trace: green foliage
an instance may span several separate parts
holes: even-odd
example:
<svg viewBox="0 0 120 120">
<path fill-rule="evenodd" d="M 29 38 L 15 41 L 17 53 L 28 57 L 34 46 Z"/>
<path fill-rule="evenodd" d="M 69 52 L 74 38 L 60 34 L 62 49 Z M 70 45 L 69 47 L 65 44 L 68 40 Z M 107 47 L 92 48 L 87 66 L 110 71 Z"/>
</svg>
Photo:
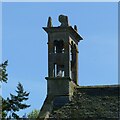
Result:
<svg viewBox="0 0 120 120">
<path fill-rule="evenodd" d="M 21 83 L 18 83 L 17 89 L 16 91 L 17 95 L 10 94 L 10 97 L 6 97 L 8 98 L 6 100 L 0 96 L 2 101 L 2 118 L 6 118 L 8 115 L 9 113 L 9 118 L 13 118 L 17 119 L 20 117 L 15 113 L 21 110 L 22 109 L 24 109 L 29 107 L 31 106 L 23 103 L 23 102 L 27 100 L 28 100 L 29 92 L 28 94 L 25 90 L 24 92 L 24 89 Z M 3 62 L 5 63 L 0 64 L 0 82 L 4 82 L 7 83 L 8 77 L 7 79 L 8 74 L 7 73 L 6 68 L 8 64 L 8 61 Z"/>
<path fill-rule="evenodd" d="M 8 74 L 6 72 L 6 68 L 8 64 L 8 60 L 4 62 L 5 63 L 0 64 L 0 82 L 7 82 L 8 78 L 7 79 Z"/>
<path fill-rule="evenodd" d="M 33 119 L 37 118 L 39 114 L 39 110 L 35 110 L 37 109 L 34 110 L 28 114 L 28 118 L 32 119 L 33 117 Z"/>
<path fill-rule="evenodd" d="M 2 108 L 3 116 L 6 117 L 5 115 L 8 115 L 8 112 L 10 112 L 10 119 L 12 117 L 17 119 L 18 118 L 20 117 L 14 112 L 21 111 L 19 110 L 24 109 L 30 107 L 30 105 L 25 104 L 22 102 L 28 100 L 29 92 L 28 94 L 25 90 L 24 92 L 24 89 L 21 83 L 18 83 L 17 90 L 16 91 L 17 95 L 10 94 L 10 99 L 8 96 L 6 100 L 4 98 L 2 101 Z"/>
</svg>

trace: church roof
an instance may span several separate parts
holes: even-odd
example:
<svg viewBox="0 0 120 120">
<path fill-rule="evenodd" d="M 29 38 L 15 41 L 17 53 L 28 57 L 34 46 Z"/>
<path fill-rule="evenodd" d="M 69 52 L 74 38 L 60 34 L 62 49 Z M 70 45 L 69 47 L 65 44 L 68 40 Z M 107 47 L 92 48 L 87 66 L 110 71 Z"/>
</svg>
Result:
<svg viewBox="0 0 120 120">
<path fill-rule="evenodd" d="M 96 120 L 101 118 L 102 119 L 110 118 L 114 119 L 118 119 L 119 117 L 119 107 L 120 101 L 119 92 L 119 88 L 120 86 L 116 85 L 112 85 L 108 86 L 85 86 L 79 87 L 76 89 L 72 98 L 72 101 L 66 104 L 60 108 L 54 108 L 51 114 L 50 113 L 50 118 L 62 119 L 76 119 L 83 120 L 87 118 L 91 118 Z"/>
</svg>

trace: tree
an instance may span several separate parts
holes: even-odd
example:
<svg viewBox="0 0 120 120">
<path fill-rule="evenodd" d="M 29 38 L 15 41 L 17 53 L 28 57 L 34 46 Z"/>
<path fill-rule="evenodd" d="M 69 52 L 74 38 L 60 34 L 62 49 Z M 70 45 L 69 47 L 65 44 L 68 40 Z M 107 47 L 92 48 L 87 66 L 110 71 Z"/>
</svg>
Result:
<svg viewBox="0 0 120 120">
<path fill-rule="evenodd" d="M 30 112 L 27 116 L 29 117 L 27 118 L 33 119 L 37 118 L 39 114 L 39 110 L 34 109 L 34 110 Z"/>
<path fill-rule="evenodd" d="M 0 82 L 7 82 L 8 78 L 7 79 L 8 74 L 6 72 L 6 68 L 8 64 L 8 60 L 4 62 L 5 63 L 0 64 Z"/>
<path fill-rule="evenodd" d="M 23 103 L 23 102 L 27 100 L 28 100 L 29 93 L 25 91 L 24 90 L 24 89 L 21 83 L 18 83 L 17 89 L 16 91 L 17 95 L 10 94 L 10 99 L 8 96 L 6 100 L 3 98 L 2 99 L 2 118 L 4 118 L 8 117 L 9 114 L 9 118 L 16 118 L 16 119 L 20 117 L 15 113 L 21 110 L 22 109 L 24 109 L 29 107 L 31 106 Z M 7 79 L 8 74 L 6 72 L 6 68 L 8 64 L 8 61 L 5 61 L 4 63 L 0 65 L 0 82 L 7 82 L 8 78 Z"/>
<path fill-rule="evenodd" d="M 3 98 L 3 105 L 2 103 L 3 107 L 2 105 L 2 111 L 4 111 L 4 113 L 8 114 L 9 111 L 10 115 L 9 117 L 11 118 L 11 117 L 15 118 L 19 118 L 19 116 L 14 112 L 21 111 L 19 110 L 24 109 L 29 107 L 31 106 L 23 103 L 21 102 L 28 100 L 29 93 L 26 92 L 26 90 L 25 92 L 21 83 L 18 83 L 17 90 L 16 89 L 17 95 L 10 94 L 10 98 L 8 97 L 7 96 L 7 100 L 4 100 Z"/>
<path fill-rule="evenodd" d="M 7 79 L 8 74 L 6 72 L 6 68 L 8 64 L 8 60 L 6 61 L 1 64 L 0 65 L 0 82 L 2 83 L 3 82 L 7 83 L 8 77 Z M 5 103 L 5 101 L 0 94 L 0 110 L 2 107 L 1 105 L 2 103 L 3 100 Z M 2 116 L 1 116 L 1 112 L 0 114 L 0 118 L 1 117 L 5 118 L 4 117 L 7 115 L 2 109 Z M 1 89 L 1 85 L 0 87 Z"/>
</svg>

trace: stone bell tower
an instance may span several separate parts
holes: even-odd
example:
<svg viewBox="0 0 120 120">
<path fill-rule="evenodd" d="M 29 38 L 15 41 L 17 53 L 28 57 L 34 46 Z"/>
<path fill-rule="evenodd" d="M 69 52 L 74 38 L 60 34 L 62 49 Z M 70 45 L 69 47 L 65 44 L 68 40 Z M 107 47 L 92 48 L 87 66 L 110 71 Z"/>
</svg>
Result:
<svg viewBox="0 0 120 120">
<path fill-rule="evenodd" d="M 60 15 L 59 18 L 60 26 L 56 27 L 53 27 L 51 17 L 48 18 L 48 20 L 47 27 L 43 27 L 43 29 L 47 32 L 48 36 L 48 77 L 44 78 L 47 80 L 47 98 L 52 97 L 52 104 L 54 108 L 54 106 L 58 106 L 58 107 L 63 105 L 71 100 L 71 96 L 73 95 L 74 89 L 78 84 L 78 41 L 79 43 L 81 39 L 82 41 L 82 37 L 78 34 L 77 30 L 77 26 L 75 25 L 73 29 L 71 25 L 70 27 L 68 20 L 68 17 L 63 15 Z"/>
<path fill-rule="evenodd" d="M 47 83 L 47 91 L 48 95 L 59 95 L 68 96 L 72 95 L 73 91 L 72 92 L 73 87 L 77 85 L 78 83 L 78 43 L 81 39 L 82 41 L 82 37 L 78 34 L 76 24 L 73 29 L 70 25 L 69 27 L 68 18 L 69 17 L 62 15 L 60 15 L 59 18 L 61 25 L 57 27 L 53 27 L 51 17 L 49 17 L 47 27 L 43 27 L 43 28 L 48 34 L 48 77 L 46 77 Z"/>
</svg>

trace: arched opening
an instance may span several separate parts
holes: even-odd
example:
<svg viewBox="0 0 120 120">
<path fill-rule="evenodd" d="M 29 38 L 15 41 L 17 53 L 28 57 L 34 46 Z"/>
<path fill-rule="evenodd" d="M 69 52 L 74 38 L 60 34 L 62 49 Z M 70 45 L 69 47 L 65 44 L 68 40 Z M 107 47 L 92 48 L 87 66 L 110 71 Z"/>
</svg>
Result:
<svg viewBox="0 0 120 120">
<path fill-rule="evenodd" d="M 53 49 L 54 53 L 64 53 L 64 41 L 63 40 L 57 41 L 59 40 L 55 40 L 54 43 L 54 51 Z"/>
<path fill-rule="evenodd" d="M 64 65 L 59 65 L 55 63 L 54 66 L 54 77 L 64 77 L 65 76 Z"/>
</svg>

